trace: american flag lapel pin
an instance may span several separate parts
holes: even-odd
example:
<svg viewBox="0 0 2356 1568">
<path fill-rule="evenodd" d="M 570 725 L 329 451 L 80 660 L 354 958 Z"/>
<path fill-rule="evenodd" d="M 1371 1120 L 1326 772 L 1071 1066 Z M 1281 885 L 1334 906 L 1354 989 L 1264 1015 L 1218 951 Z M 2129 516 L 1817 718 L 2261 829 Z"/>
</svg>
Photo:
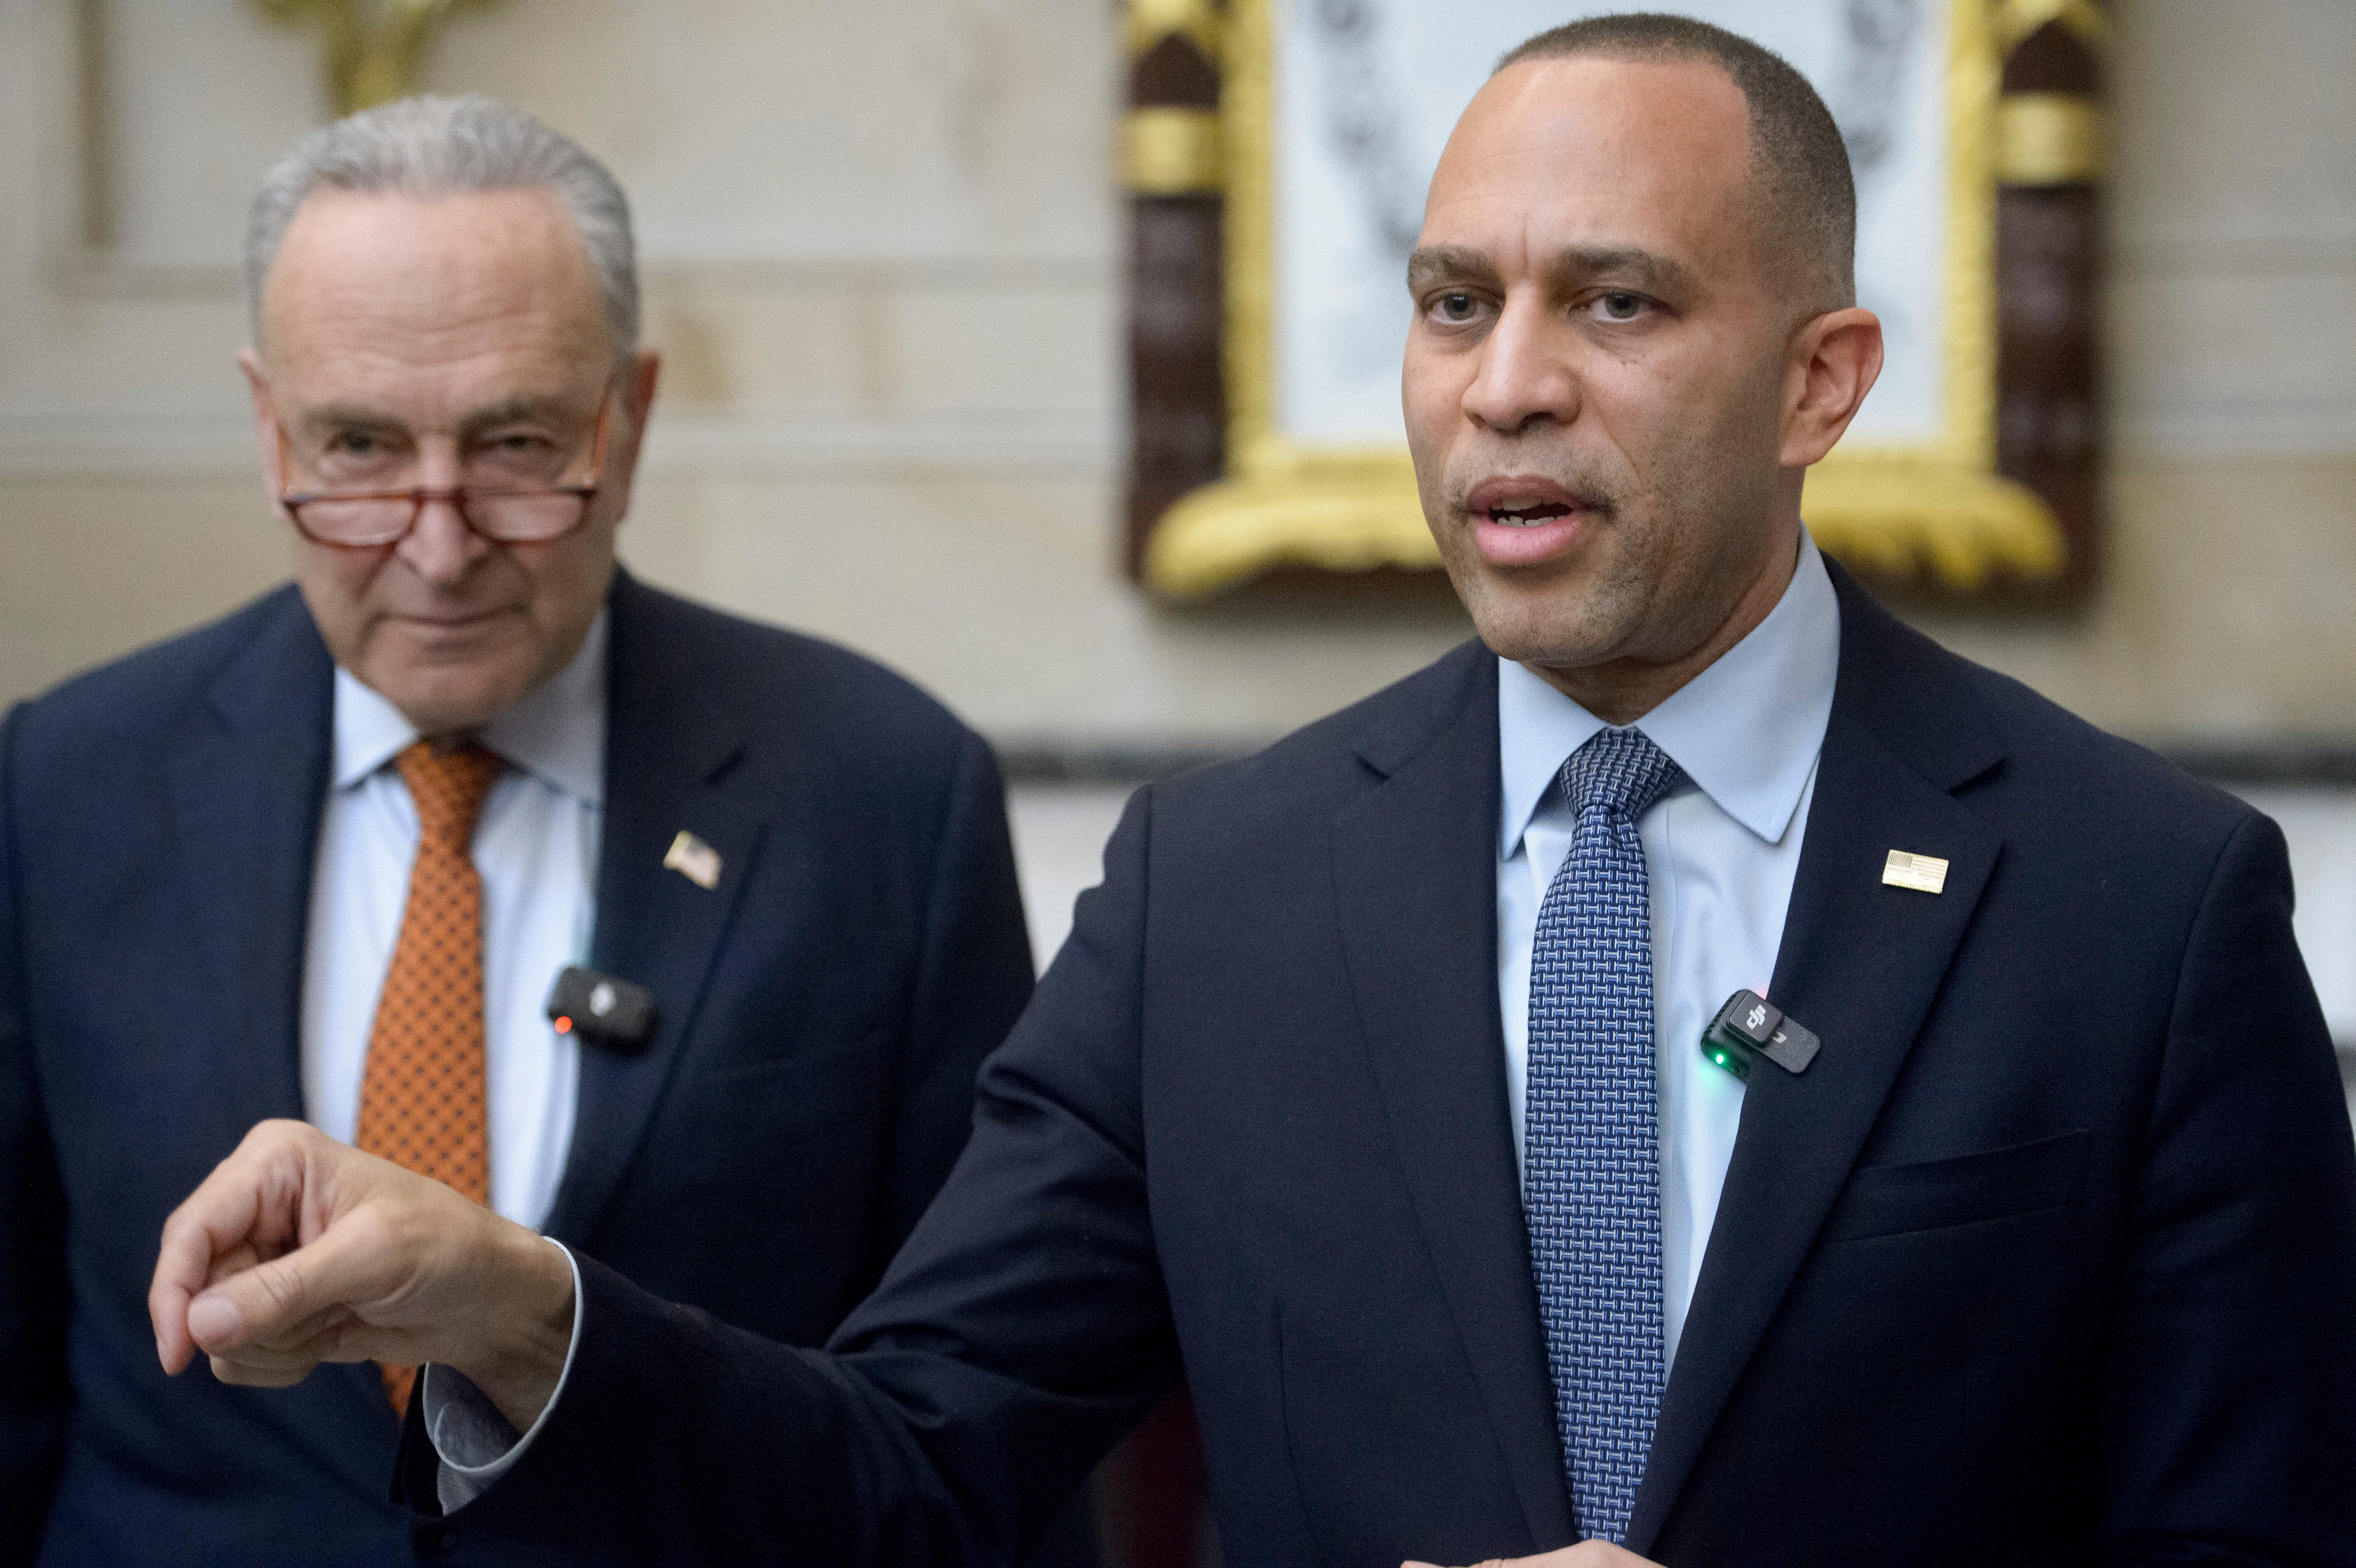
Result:
<svg viewBox="0 0 2356 1568">
<path fill-rule="evenodd" d="M 716 888 L 722 873 L 723 859 L 715 849 L 691 831 L 683 829 L 677 833 L 664 858 L 663 867 L 679 872 L 698 886 L 708 891 Z"/>
<path fill-rule="evenodd" d="M 1889 851 L 1881 879 L 1884 884 L 1934 894 L 1942 892 L 1949 867 L 1948 859 L 1893 849 Z"/>
</svg>

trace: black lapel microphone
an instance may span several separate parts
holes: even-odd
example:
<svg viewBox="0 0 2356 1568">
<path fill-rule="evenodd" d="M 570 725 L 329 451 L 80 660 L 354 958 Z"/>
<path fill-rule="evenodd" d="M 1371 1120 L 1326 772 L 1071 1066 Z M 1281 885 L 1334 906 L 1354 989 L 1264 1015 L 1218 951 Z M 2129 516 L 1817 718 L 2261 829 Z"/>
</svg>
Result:
<svg viewBox="0 0 2356 1568">
<path fill-rule="evenodd" d="M 564 968 L 557 976 L 546 1001 L 546 1012 L 558 1034 L 571 1034 L 585 1044 L 623 1052 L 637 1052 L 651 1040 L 657 1021 L 652 995 L 645 987 L 577 965 Z"/>
<path fill-rule="evenodd" d="M 1794 1075 L 1804 1072 L 1819 1051 L 1820 1041 L 1815 1034 L 1750 989 L 1738 990 L 1725 1002 L 1701 1039 L 1702 1051 L 1717 1064 L 1747 1083 L 1757 1061 L 1763 1058 Z"/>
</svg>

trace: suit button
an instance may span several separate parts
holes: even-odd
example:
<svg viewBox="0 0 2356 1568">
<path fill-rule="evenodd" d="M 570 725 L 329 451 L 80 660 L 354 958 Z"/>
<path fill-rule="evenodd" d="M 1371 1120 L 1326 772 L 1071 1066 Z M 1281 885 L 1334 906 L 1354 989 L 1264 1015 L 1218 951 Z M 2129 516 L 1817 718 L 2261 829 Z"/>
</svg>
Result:
<svg viewBox="0 0 2356 1568">
<path fill-rule="evenodd" d="M 432 1557 L 444 1555 L 455 1546 L 457 1534 L 455 1526 L 446 1520 L 434 1519 L 415 1521 L 412 1526 L 412 1540 L 415 1549 L 421 1555 Z"/>
</svg>

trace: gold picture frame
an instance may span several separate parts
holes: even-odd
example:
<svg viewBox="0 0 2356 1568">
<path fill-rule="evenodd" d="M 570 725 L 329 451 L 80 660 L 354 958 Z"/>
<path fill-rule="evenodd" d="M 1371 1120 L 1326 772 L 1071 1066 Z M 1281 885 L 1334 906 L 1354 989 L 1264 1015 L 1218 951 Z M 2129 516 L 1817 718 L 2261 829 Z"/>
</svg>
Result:
<svg viewBox="0 0 2356 1568">
<path fill-rule="evenodd" d="M 1404 447 L 1305 444 L 1283 434 L 1276 421 L 1275 7 L 1281 0 L 1232 0 L 1221 45 L 1220 138 L 1226 202 L 1224 375 L 1228 413 L 1226 476 L 1183 496 L 1161 518 L 1144 552 L 1144 580 L 1157 592 L 1180 599 L 1213 593 L 1265 571 L 1293 566 L 1343 571 L 1438 566 Z M 1946 142 L 1948 159 L 1941 332 L 1940 425 L 1928 441 L 1845 444 L 1810 473 L 1803 506 L 1808 527 L 1824 549 L 1880 576 L 1922 575 L 1967 592 L 1999 577 L 2031 583 L 2051 580 L 2064 568 L 2065 539 L 2051 509 L 2031 490 L 1997 473 L 1997 327 L 1996 228 L 2001 43 L 1988 0 L 1946 0 Z"/>
</svg>

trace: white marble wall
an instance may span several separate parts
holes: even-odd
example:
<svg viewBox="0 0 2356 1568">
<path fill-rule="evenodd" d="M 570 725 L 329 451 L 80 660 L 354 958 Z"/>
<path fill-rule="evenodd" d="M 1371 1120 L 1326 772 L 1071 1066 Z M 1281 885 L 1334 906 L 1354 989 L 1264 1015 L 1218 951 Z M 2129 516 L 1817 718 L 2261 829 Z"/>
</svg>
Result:
<svg viewBox="0 0 2356 1568">
<path fill-rule="evenodd" d="M 513 0 L 453 24 L 431 61 L 430 86 L 497 91 L 538 111 L 609 158 L 636 195 L 648 265 L 650 333 L 670 363 L 626 555 L 646 574 L 738 608 L 844 638 L 909 670 L 993 732 L 1009 737 L 1220 742 L 1273 735 L 1408 670 L 1464 633 L 1448 609 L 1235 606 L 1177 613 L 1141 603 L 1114 567 L 1121 428 L 1120 208 L 1108 157 L 1120 73 L 1111 0 L 906 0 L 854 7 L 787 0 Z M 2127 0 L 2119 12 L 2113 308 L 2115 570 L 2093 608 L 2065 621 L 1934 620 L 1937 634 L 2114 727 L 2151 737 L 2356 731 L 2356 8 L 2340 0 Z M 259 504 L 232 353 L 244 336 L 234 265 L 242 204 L 259 170 L 319 109 L 311 41 L 261 22 L 241 0 L 0 0 L 0 693 L 22 691 L 216 611 L 283 571 L 281 539 Z"/>
</svg>

